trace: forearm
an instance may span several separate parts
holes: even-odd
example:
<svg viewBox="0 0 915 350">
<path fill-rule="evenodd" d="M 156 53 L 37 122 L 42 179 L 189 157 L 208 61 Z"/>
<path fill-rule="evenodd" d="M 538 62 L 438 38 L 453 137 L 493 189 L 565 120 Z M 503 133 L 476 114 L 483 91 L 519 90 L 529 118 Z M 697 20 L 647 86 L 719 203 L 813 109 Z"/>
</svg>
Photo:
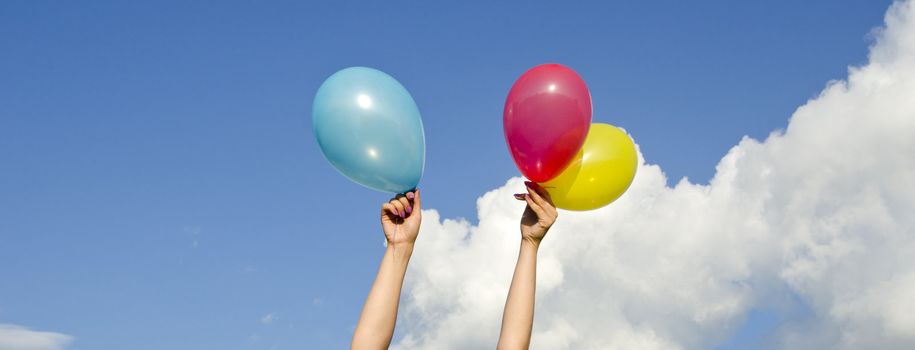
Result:
<svg viewBox="0 0 915 350">
<path fill-rule="evenodd" d="M 353 336 L 351 348 L 356 350 L 369 349 L 387 349 L 392 339 L 399 303 L 402 286 L 405 274 L 413 249 L 412 243 L 411 245 L 388 246 L 381 263 L 375 280 L 364 306 Z"/>
<path fill-rule="evenodd" d="M 529 346 L 533 323 L 536 281 L 536 263 L 539 244 L 534 242 L 522 239 L 518 260 L 513 276 L 504 311 L 501 332 L 497 349 L 505 350 L 516 349 L 527 349 Z"/>
</svg>

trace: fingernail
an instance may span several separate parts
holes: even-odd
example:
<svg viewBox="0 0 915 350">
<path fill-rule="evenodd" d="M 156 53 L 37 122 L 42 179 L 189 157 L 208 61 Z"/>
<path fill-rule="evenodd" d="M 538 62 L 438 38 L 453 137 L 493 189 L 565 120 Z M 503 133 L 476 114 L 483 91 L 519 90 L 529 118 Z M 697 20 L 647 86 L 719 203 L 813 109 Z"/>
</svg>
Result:
<svg viewBox="0 0 915 350">
<path fill-rule="evenodd" d="M 410 207 L 406 207 L 406 211 L 408 214 L 412 212 L 412 208 Z"/>
<path fill-rule="evenodd" d="M 519 200 L 524 199 L 524 195 L 522 194 L 514 194 L 514 197 Z"/>
<path fill-rule="evenodd" d="M 405 218 L 405 213 L 403 211 L 399 211 L 399 214 L 401 218 Z"/>
<path fill-rule="evenodd" d="M 407 198 L 410 199 L 414 199 L 415 196 L 413 192 L 408 192 L 406 195 Z"/>
</svg>

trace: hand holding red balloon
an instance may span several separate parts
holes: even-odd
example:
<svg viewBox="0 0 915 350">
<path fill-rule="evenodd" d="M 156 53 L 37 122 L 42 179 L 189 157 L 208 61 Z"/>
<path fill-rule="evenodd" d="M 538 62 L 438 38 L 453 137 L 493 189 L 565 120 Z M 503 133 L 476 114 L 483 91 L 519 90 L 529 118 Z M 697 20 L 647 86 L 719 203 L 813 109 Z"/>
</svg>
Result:
<svg viewBox="0 0 915 350">
<path fill-rule="evenodd" d="M 527 193 L 514 195 L 516 199 L 527 202 L 527 206 L 522 216 L 520 224 L 522 238 L 535 245 L 539 245 L 547 232 L 558 217 L 558 213 L 549 193 L 544 188 L 537 184 L 526 180 Z"/>
<path fill-rule="evenodd" d="M 591 124 L 592 107 L 589 91 L 583 80 L 573 70 L 558 64 L 545 64 L 533 68 L 522 74 L 512 87 L 507 97 L 503 117 L 505 136 L 514 161 L 523 175 L 547 189 L 557 207 L 572 210 L 591 210 L 607 205 L 619 197 L 626 191 L 633 180 L 637 166 L 637 157 L 634 143 L 623 130 L 608 124 Z"/>
</svg>

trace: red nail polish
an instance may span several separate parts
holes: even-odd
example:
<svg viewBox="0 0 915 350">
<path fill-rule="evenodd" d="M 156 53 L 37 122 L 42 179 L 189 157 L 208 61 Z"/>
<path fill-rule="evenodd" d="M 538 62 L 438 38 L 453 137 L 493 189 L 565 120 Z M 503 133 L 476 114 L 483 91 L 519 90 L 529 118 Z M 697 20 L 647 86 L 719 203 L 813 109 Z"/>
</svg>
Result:
<svg viewBox="0 0 915 350">
<path fill-rule="evenodd" d="M 406 194 L 406 197 L 409 199 L 414 199 L 415 196 L 413 192 L 410 192 Z"/>
</svg>

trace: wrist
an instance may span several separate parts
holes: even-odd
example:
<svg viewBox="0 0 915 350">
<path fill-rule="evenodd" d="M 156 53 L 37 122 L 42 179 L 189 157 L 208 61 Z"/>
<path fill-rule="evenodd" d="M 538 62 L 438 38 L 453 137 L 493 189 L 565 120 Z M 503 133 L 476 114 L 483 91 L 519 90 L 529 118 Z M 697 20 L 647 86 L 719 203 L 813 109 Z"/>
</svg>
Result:
<svg viewBox="0 0 915 350">
<path fill-rule="evenodd" d="M 521 244 L 522 248 L 524 248 L 533 249 L 534 251 L 538 251 L 541 241 L 542 240 L 529 237 L 523 237 L 522 241 L 521 239 Z"/>
<path fill-rule="evenodd" d="M 399 253 L 402 251 L 406 253 L 411 254 L 414 248 L 414 242 L 398 242 L 396 243 L 388 242 L 387 247 L 388 250 L 393 250 Z"/>
</svg>

